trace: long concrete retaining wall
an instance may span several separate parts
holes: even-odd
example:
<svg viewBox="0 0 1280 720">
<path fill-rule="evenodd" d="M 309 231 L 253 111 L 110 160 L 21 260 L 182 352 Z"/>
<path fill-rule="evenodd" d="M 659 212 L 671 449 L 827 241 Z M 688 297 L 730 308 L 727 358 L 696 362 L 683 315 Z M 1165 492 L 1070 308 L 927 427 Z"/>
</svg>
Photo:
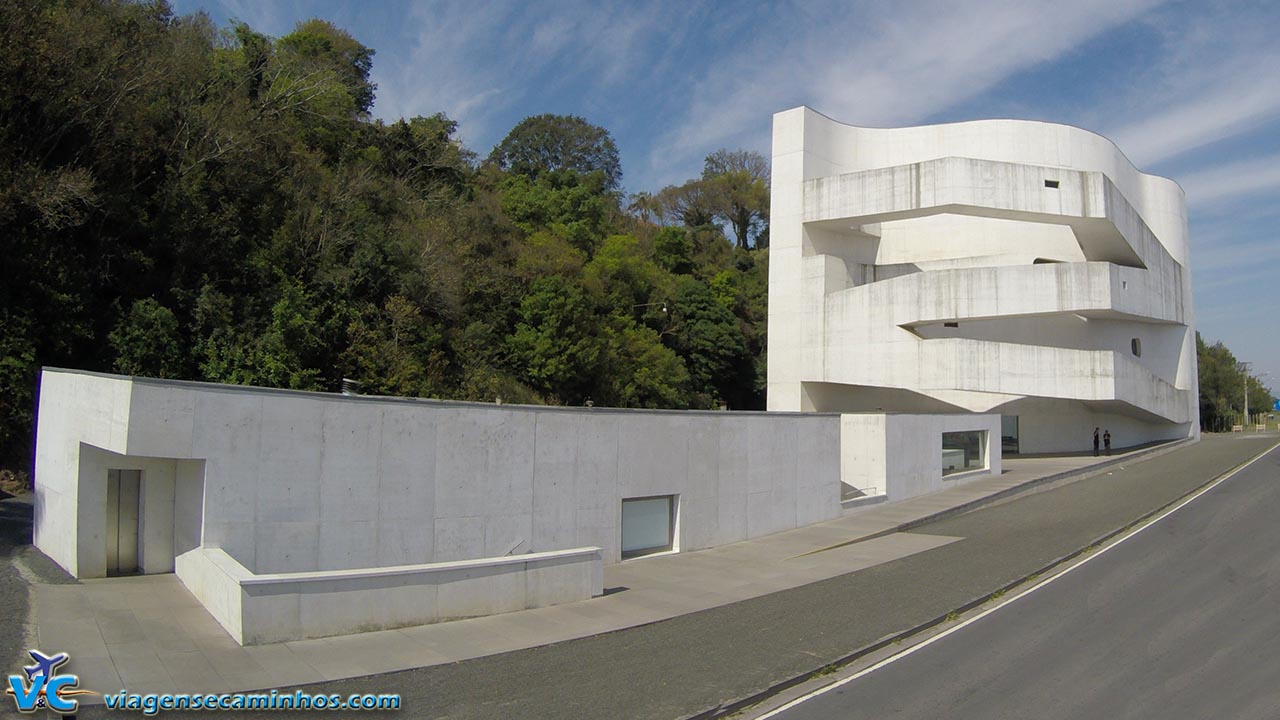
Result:
<svg viewBox="0 0 1280 720">
<path fill-rule="evenodd" d="M 599 548 L 579 548 L 561 551 L 420 565 L 324 572 L 253 574 L 220 548 L 199 548 L 176 557 L 176 574 L 217 620 L 240 644 L 246 645 L 339 635 L 374 629 L 408 626 L 540 607 L 588 599 L 604 592 Z"/>
<path fill-rule="evenodd" d="M 42 374 L 36 453 L 35 545 L 77 577 L 104 577 L 117 539 L 135 530 L 108 512 L 111 473 L 128 469 L 140 478 L 136 570 L 145 573 L 175 572 L 239 641 L 265 642 L 481 615 L 583 599 L 600 592 L 600 565 L 622 560 L 624 502 L 632 500 L 632 552 L 688 551 L 718 546 L 841 517 L 842 480 L 878 498 L 894 500 L 942 488 L 943 431 L 987 430 L 990 465 L 976 472 L 999 472 L 998 415 L 843 415 L 827 413 L 657 411 L 514 406 L 330 394 L 133 378 L 49 369 Z M 635 544 L 637 533 L 647 541 L 657 526 L 657 544 Z"/>
<path fill-rule="evenodd" d="M 112 376 L 49 369 L 42 376 L 37 447 L 37 546 L 78 577 L 105 575 L 103 520 L 106 468 L 136 466 L 142 458 L 167 459 L 170 467 L 204 469 L 202 474 L 171 471 L 176 556 L 198 545 L 219 548 L 258 575 L 410 565 L 599 546 L 605 564 L 621 559 L 621 502 L 627 498 L 672 495 L 678 509 L 674 550 L 703 549 L 839 517 L 839 416 L 831 414 L 657 411 L 533 407 L 326 394 Z M 146 548 L 156 568 L 164 567 L 161 548 Z"/>
</svg>

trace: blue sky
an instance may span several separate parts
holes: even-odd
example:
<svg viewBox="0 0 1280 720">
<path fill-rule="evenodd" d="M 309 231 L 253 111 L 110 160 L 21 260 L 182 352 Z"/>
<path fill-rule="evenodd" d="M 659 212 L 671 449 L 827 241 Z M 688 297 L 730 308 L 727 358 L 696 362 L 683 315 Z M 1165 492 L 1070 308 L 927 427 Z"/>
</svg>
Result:
<svg viewBox="0 0 1280 720">
<path fill-rule="evenodd" d="M 443 112 L 460 123 L 460 138 L 483 157 L 522 117 L 543 113 L 577 114 L 612 131 L 621 153 L 627 191 L 652 190 L 698 175 L 704 155 L 721 147 L 755 149 L 768 157 L 771 114 L 803 103 L 850 125 L 897 126 L 996 117 L 1040 119 L 1082 126 L 1113 138 L 1140 169 L 1176 179 L 1187 192 L 1197 326 L 1207 340 L 1222 340 L 1273 388 L 1280 388 L 1280 51 L 1280 3 L 1131 0 L 920 2 L 616 2 L 480 2 L 171 0 L 179 13 L 205 11 L 221 26 L 234 17 L 271 36 L 286 34 L 300 19 L 327 18 L 375 50 L 373 77 L 378 84 L 375 115 L 386 119 Z"/>
</svg>

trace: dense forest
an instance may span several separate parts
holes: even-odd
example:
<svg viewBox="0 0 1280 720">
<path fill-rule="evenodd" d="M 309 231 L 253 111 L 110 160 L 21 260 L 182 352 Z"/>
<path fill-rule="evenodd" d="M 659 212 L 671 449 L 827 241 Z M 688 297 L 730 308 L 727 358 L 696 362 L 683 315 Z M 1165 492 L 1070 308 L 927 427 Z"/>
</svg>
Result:
<svg viewBox="0 0 1280 720">
<path fill-rule="evenodd" d="M 0 244 L 0 467 L 26 467 L 30 453 L 38 367 L 59 366 L 159 377 L 332 391 L 350 377 L 368 393 L 509 402 L 641 407 L 746 409 L 763 407 L 768 250 L 768 164 L 755 152 L 720 150 L 706 157 L 702 177 L 652 193 L 624 194 L 618 151 L 608 131 L 580 117 L 547 115 L 525 118 L 484 158 L 456 140 L 457 125 L 443 113 L 388 122 L 371 118 L 373 51 L 323 19 L 306 21 L 281 38 L 268 37 L 243 24 L 218 29 L 204 15 L 178 16 L 164 3 L 109 0 L 19 0 L 0 4 Z M 1242 378 L 1225 348 L 1201 344 L 1202 414 L 1210 428 L 1239 405 Z"/>
<path fill-rule="evenodd" d="M 767 163 L 758 153 L 722 150 L 707 157 L 701 178 L 651 194 L 623 195 L 618 151 L 608 131 L 580 117 L 543 115 L 524 119 L 484 159 L 455 139 L 456 125 L 444 113 L 389 122 L 371 119 L 373 51 L 323 19 L 301 22 L 288 36 L 270 38 L 243 24 L 219 29 L 204 15 L 176 16 L 166 4 L 98 0 L 22 1 L 0 4 L 0 75 L 5 87 L 0 109 L 0 456 L 9 464 L 26 463 L 39 367 L 48 365 L 160 377 L 333 391 L 344 377 L 359 380 L 366 393 L 528 403 L 681 408 L 762 408 L 767 264 Z"/>
</svg>

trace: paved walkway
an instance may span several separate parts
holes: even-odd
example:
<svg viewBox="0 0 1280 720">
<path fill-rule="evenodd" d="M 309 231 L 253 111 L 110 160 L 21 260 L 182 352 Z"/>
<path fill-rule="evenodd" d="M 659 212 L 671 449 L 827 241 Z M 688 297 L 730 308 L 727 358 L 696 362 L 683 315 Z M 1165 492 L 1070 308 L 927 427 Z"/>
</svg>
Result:
<svg viewBox="0 0 1280 720">
<path fill-rule="evenodd" d="M 899 531 L 1028 489 L 1105 472 L 1107 467 L 1168 450 L 1156 447 L 1100 459 L 1089 456 L 1005 459 L 1003 475 L 981 477 L 933 494 L 896 503 L 870 506 L 841 519 L 708 550 L 641 559 L 605 567 L 605 597 L 559 606 L 439 624 L 272 645 L 239 647 L 172 575 L 87 580 L 66 585 L 36 584 L 32 589 L 32 614 L 39 648 L 69 652 L 83 688 L 111 692 L 126 687 L 133 691 L 221 692 L 290 686 L 437 665 L 514 650 L 541 646 L 651 623 L 817 582 L 950 544 L 961 538 Z"/>
</svg>

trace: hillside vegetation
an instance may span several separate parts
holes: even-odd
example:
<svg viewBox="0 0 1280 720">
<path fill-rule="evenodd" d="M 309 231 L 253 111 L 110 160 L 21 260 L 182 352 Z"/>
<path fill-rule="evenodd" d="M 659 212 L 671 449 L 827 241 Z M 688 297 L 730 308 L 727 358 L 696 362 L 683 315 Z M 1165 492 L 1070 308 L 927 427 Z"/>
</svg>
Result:
<svg viewBox="0 0 1280 720">
<path fill-rule="evenodd" d="M 663 408 L 762 408 L 767 250 L 767 163 L 756 153 L 725 150 L 710 155 L 702 178 L 657 192 L 624 197 L 617 149 L 608 131 L 572 115 L 527 117 L 485 159 L 456 141 L 456 124 L 443 114 L 385 122 L 369 117 L 376 89 L 368 79 L 375 52 L 324 20 L 305 21 L 284 37 L 270 38 L 245 25 L 217 29 L 204 15 L 178 17 L 163 3 L 22 0 L 1 5 L 0 197 L 0 452 L 11 463 L 26 462 L 39 366 L 60 366 L 156 377 L 333 391 L 345 376 L 360 381 L 367 393 L 508 402 Z"/>
</svg>

